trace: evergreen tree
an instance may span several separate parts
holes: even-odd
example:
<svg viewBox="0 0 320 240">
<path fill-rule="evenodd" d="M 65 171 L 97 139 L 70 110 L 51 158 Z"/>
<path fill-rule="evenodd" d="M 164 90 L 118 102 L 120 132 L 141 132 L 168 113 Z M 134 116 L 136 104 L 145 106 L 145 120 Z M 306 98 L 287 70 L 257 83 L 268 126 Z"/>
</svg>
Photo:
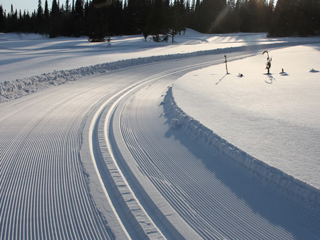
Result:
<svg viewBox="0 0 320 240">
<path fill-rule="evenodd" d="M 199 21 L 200 9 L 200 0 L 196 0 L 195 11 L 195 21 L 198 22 Z M 200 27 L 197 23 L 197 27 L 199 28 Z"/>
<path fill-rule="evenodd" d="M 17 10 L 15 10 L 12 15 L 12 32 L 18 32 L 18 15 Z"/>
<path fill-rule="evenodd" d="M 150 24 L 150 34 L 154 36 L 154 41 L 161 41 L 160 35 L 164 35 L 168 34 L 168 29 L 166 23 L 165 6 L 165 2 L 162 0 L 155 0 L 151 11 Z"/>
<path fill-rule="evenodd" d="M 84 11 L 83 4 L 83 0 L 76 0 L 75 7 L 75 14 L 77 19 L 79 19 L 83 18 L 83 9 Z"/>
<path fill-rule="evenodd" d="M 6 17 L 4 12 L 3 9 L 2 5 L 0 5 L 0 32 L 5 32 L 6 30 L 5 23 Z"/>
<path fill-rule="evenodd" d="M 32 32 L 35 30 L 33 29 L 32 28 L 31 19 L 29 13 L 28 14 L 25 10 L 24 12 L 20 18 L 19 21 L 20 19 L 20 31 L 26 33 Z"/>
<path fill-rule="evenodd" d="M 65 7 L 65 14 L 69 15 L 70 13 L 70 4 L 69 0 L 66 0 Z"/>
<path fill-rule="evenodd" d="M 142 10 L 143 2 L 145 0 L 128 0 L 128 3 L 125 10 L 126 10 L 126 20 L 127 24 L 126 29 L 126 33 L 131 35 L 132 34 L 142 33 L 141 32 L 142 25 L 141 27 Z"/>
<path fill-rule="evenodd" d="M 73 23 L 74 21 L 73 30 L 73 35 L 77 37 L 79 37 L 85 34 L 85 30 L 84 28 L 85 24 L 84 17 L 84 11 L 83 0 L 76 0 L 75 4 L 74 17 Z"/>
<path fill-rule="evenodd" d="M 122 7 L 122 2 L 118 0 L 113 0 L 113 4 L 111 6 L 107 7 L 107 11 L 106 15 L 107 17 L 108 29 L 110 32 L 111 33 L 115 35 L 121 35 L 125 32 L 123 32 L 124 20 L 124 15 Z M 141 9 L 144 11 L 145 10 L 145 6 Z"/>
<path fill-rule="evenodd" d="M 43 23 L 44 25 L 43 10 L 41 0 L 38 0 L 37 18 L 36 25 L 36 33 L 41 33 L 42 35 L 43 31 Z"/>
<path fill-rule="evenodd" d="M 141 15 L 141 21 L 142 25 L 141 26 L 141 30 L 145 40 L 146 41 L 148 36 L 150 35 L 152 31 L 150 30 L 152 29 L 151 25 L 152 25 L 150 20 L 151 18 L 151 14 L 153 7 L 151 3 L 144 0 L 143 11 Z"/>
<path fill-rule="evenodd" d="M 60 15 L 62 15 L 60 21 L 62 21 L 61 35 L 64 36 L 72 36 L 74 31 L 73 30 L 74 21 L 73 16 L 72 14 L 70 5 L 69 0 L 66 0 L 64 8 L 62 8 Z"/>
<path fill-rule="evenodd" d="M 48 34 L 49 32 L 49 22 L 50 18 L 49 20 L 50 15 L 49 14 L 48 2 L 49 1 L 45 0 L 45 4 L 44 15 L 44 32 Z"/>
<path fill-rule="evenodd" d="M 177 1 L 179 0 L 175 0 L 175 1 L 172 7 L 171 6 L 170 20 L 171 24 L 170 25 L 170 33 L 172 36 L 172 44 L 174 41 L 174 37 L 179 33 L 180 35 L 181 31 L 184 31 L 185 29 L 186 20 L 185 15 L 185 9 L 184 2 L 183 0 Z"/>
<path fill-rule="evenodd" d="M 60 35 L 60 25 L 59 12 L 60 10 L 56 0 L 53 0 L 52 2 L 52 6 L 50 16 L 50 30 L 49 34 L 50 38 L 52 38 L 56 37 Z"/>
<path fill-rule="evenodd" d="M 97 8 L 91 3 L 88 6 L 88 19 L 87 17 L 88 25 L 88 30 L 87 34 L 89 38 L 89 41 L 94 42 L 101 42 L 105 41 L 105 37 L 108 35 L 112 35 L 111 34 L 108 30 L 108 25 L 107 16 L 108 11 L 107 7 Z"/>
<path fill-rule="evenodd" d="M 217 20 L 219 16 L 222 12 L 226 6 L 226 1 L 224 0 L 203 0 L 200 4 L 197 17 L 199 25 L 199 31 L 205 33 L 209 33 L 220 32 L 221 30 L 221 25 L 218 24 Z"/>
<path fill-rule="evenodd" d="M 223 33 L 233 32 L 237 32 L 238 30 L 237 22 L 236 9 L 236 4 L 234 0 L 230 0 L 227 5 L 224 9 L 220 16 L 223 16 L 223 18 L 220 18 L 219 21 L 219 28 L 218 30 Z"/>
<path fill-rule="evenodd" d="M 59 0 L 53 0 L 51 10 L 49 10 L 47 0 L 43 10 L 41 0 L 38 0 L 38 8 L 31 13 L 18 11 L 11 6 L 11 11 L 7 14 L 0 4 L 0 32 L 25 32 L 48 33 L 50 37 L 65 36 L 78 36 L 88 35 L 93 36 L 97 39 L 102 39 L 106 35 L 137 34 L 142 33 L 146 40 L 149 35 L 153 35 L 156 41 L 166 40 L 166 35 L 171 34 L 173 38 L 187 27 L 206 33 L 235 32 L 239 31 L 246 32 L 268 31 L 268 36 L 307 36 L 320 34 L 320 0 L 277 0 L 275 7 L 275 0 L 155 0 L 128 0 L 123 4 L 121 0 L 114 0 L 110 6 L 105 8 L 107 0 L 86 0 L 85 5 L 83 0 L 63 0 L 64 5 L 60 5 Z M 101 8 L 94 8 L 96 2 Z"/>
<path fill-rule="evenodd" d="M 299 3 L 298 7 L 300 10 L 299 14 L 300 16 L 296 31 L 297 31 L 299 36 L 305 36 L 318 34 L 320 30 L 320 24 L 319 20 L 320 20 L 319 14 L 320 8 L 319 9 L 320 4 L 320 0 L 300 0 Z"/>
<path fill-rule="evenodd" d="M 269 36 L 275 36 L 279 37 L 286 36 L 290 36 L 297 35 L 296 29 L 297 23 L 298 22 L 301 15 L 299 12 L 300 12 L 298 8 L 298 0 L 278 0 L 275 8 L 269 33 Z"/>
</svg>

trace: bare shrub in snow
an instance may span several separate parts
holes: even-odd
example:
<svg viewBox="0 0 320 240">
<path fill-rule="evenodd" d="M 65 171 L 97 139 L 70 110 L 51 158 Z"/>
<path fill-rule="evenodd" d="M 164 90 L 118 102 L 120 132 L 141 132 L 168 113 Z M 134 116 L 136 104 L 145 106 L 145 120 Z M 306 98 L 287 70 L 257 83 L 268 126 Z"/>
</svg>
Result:
<svg viewBox="0 0 320 240">
<path fill-rule="evenodd" d="M 266 53 L 267 55 L 267 60 L 266 64 L 267 74 L 270 74 L 270 71 L 272 58 L 270 58 L 267 50 L 262 53 L 262 54 Z"/>
</svg>

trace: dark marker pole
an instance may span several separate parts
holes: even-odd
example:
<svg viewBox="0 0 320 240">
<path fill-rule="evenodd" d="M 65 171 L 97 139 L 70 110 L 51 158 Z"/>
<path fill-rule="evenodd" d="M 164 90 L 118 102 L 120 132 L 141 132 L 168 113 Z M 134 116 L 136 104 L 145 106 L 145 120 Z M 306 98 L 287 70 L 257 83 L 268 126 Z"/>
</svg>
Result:
<svg viewBox="0 0 320 240">
<path fill-rule="evenodd" d="M 230 74 L 228 72 L 227 61 L 227 57 L 228 56 L 224 55 L 225 59 L 226 69 L 226 74 Z"/>
</svg>

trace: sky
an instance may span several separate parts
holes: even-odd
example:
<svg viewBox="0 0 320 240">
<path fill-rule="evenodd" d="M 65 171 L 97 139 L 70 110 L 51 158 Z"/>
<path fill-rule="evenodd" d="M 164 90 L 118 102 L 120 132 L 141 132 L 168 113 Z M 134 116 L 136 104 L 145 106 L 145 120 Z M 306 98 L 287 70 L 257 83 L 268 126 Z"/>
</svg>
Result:
<svg viewBox="0 0 320 240">
<path fill-rule="evenodd" d="M 20 10 L 23 12 L 25 10 L 29 11 L 30 13 L 37 9 L 38 7 L 38 0 L 1 0 L 0 3 L 1 6 L 2 4 L 3 9 L 7 11 L 7 13 L 11 11 L 11 4 L 13 4 L 14 11 L 15 10 Z M 52 0 L 48 0 L 48 5 L 50 10 L 52 4 Z M 42 4 L 43 9 L 44 7 L 45 0 L 41 0 Z M 66 2 L 62 0 L 62 1 L 60 0 L 60 2 Z"/>
</svg>

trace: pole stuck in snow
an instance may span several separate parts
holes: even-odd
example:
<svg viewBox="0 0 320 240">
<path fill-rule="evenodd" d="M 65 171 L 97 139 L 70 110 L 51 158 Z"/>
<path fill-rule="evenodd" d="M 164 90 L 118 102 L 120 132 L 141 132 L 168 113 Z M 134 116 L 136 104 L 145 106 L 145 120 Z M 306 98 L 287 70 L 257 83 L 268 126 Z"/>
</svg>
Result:
<svg viewBox="0 0 320 240">
<path fill-rule="evenodd" d="M 226 74 L 230 74 L 228 72 L 227 61 L 227 57 L 228 56 L 224 55 L 225 59 L 226 69 Z"/>
</svg>

